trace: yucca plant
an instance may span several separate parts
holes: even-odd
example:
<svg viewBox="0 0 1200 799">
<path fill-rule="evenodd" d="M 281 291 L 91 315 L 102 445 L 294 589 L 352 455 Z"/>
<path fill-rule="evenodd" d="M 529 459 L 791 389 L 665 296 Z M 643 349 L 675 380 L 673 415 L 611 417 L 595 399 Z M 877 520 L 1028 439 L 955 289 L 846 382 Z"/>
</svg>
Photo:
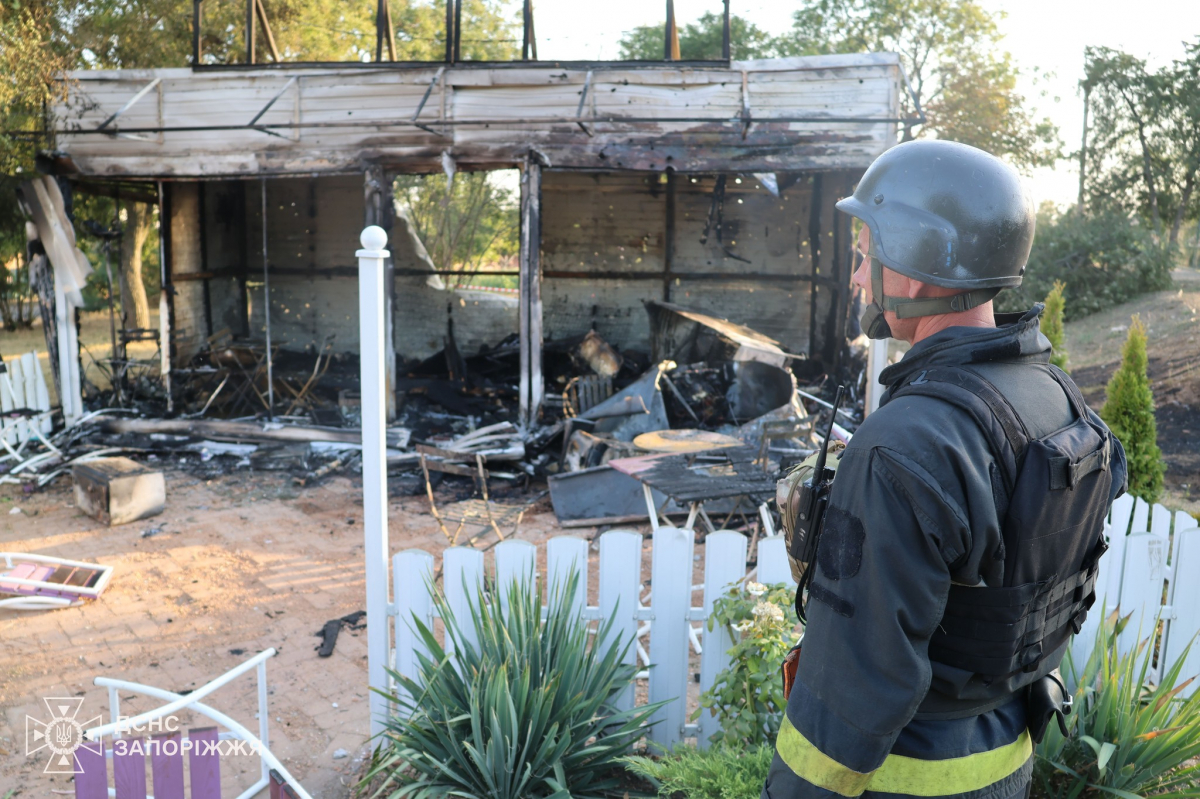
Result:
<svg viewBox="0 0 1200 799">
<path fill-rule="evenodd" d="M 1067 682 L 1076 685 L 1074 711 L 1067 719 L 1071 737 L 1064 738 L 1054 723 L 1037 749 L 1036 776 L 1041 795 L 1074 799 L 1084 793 L 1109 795 L 1131 799 L 1154 795 L 1200 797 L 1200 720 L 1200 690 L 1186 699 L 1179 697 L 1195 678 L 1180 679 L 1187 652 L 1166 668 L 1158 685 L 1148 683 L 1154 650 L 1150 638 L 1132 651 L 1121 654 L 1116 642 L 1130 619 L 1114 612 L 1099 625 L 1095 646 L 1086 663 L 1077 669 L 1068 650 L 1062 669 Z"/>
<path fill-rule="evenodd" d="M 414 679 L 392 672 L 394 680 L 411 698 L 387 695 L 403 712 L 387 720 L 384 745 L 379 748 L 359 788 L 375 798 L 476 797 L 490 799 L 601 797 L 613 795 L 624 776 L 620 761 L 645 732 L 647 719 L 657 705 L 618 712 L 611 701 L 635 679 L 636 667 L 622 663 L 629 643 L 622 644 L 611 635 L 611 620 L 601 625 L 592 644 L 587 624 L 573 606 L 578 580 L 574 577 L 552 589 L 547 618 L 542 620 L 540 594 L 532 580 L 505 586 L 506 603 L 481 591 L 471 601 L 471 620 L 457 619 L 442 595 L 434 598 L 455 653 L 452 659 L 427 626 L 414 618 L 414 626 L 430 652 L 419 656 L 419 676 Z M 473 628 L 478 645 L 467 640 L 465 624 Z"/>
</svg>

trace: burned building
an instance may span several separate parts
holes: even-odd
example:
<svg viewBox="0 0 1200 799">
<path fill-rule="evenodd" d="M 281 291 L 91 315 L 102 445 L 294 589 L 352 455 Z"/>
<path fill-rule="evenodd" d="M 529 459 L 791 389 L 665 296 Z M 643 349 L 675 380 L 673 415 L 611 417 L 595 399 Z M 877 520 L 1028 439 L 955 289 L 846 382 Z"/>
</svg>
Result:
<svg viewBox="0 0 1200 799">
<path fill-rule="evenodd" d="M 356 250 L 363 225 L 379 224 L 390 232 L 390 385 L 401 359 L 422 359 L 442 348 L 451 325 L 458 349 L 467 355 L 517 333 L 520 351 L 522 421 L 534 420 L 545 396 L 542 346 L 595 331 L 617 349 L 651 352 L 649 300 L 750 326 L 789 354 L 831 365 L 841 353 L 853 256 L 850 219 L 833 211 L 871 161 L 894 142 L 905 78 L 895 54 L 862 54 L 739 62 L 621 63 L 278 64 L 73 73 L 68 99 L 57 108 L 57 169 L 84 191 L 136 191 L 161 203 L 164 300 L 160 323 L 164 374 L 186 365 L 218 330 L 297 351 L 325 345 L 350 354 L 358 349 Z M 394 213 L 392 183 L 398 174 L 520 169 L 520 251 L 515 294 L 447 288 L 408 221 Z"/>
</svg>

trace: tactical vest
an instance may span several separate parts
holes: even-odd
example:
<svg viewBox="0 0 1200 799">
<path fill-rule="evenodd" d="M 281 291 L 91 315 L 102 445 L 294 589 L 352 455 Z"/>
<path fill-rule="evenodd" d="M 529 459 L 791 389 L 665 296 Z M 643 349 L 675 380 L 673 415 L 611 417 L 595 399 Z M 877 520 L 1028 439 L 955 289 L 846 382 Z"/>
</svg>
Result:
<svg viewBox="0 0 1200 799">
<path fill-rule="evenodd" d="M 1101 554 L 1106 548 L 1103 531 L 1110 500 L 1113 440 L 1108 429 L 1093 422 L 1078 388 L 1061 370 L 1049 365 L 1037 366 L 1048 371 L 1068 396 L 1075 418 L 1069 425 L 1038 439 L 1031 439 L 1018 413 L 996 387 L 976 371 L 964 366 L 935 367 L 919 373 L 906 383 L 892 388 L 887 401 L 908 395 L 924 395 L 955 405 L 970 415 L 988 439 L 997 467 L 992 476 L 1002 534 L 1002 551 L 994 554 L 1004 561 L 1004 585 L 975 587 L 952 584 L 944 615 L 929 643 L 929 659 L 988 678 L 1009 678 L 1015 689 L 1057 667 L 1064 643 L 1080 629 L 1095 598 L 1094 588 Z"/>
</svg>

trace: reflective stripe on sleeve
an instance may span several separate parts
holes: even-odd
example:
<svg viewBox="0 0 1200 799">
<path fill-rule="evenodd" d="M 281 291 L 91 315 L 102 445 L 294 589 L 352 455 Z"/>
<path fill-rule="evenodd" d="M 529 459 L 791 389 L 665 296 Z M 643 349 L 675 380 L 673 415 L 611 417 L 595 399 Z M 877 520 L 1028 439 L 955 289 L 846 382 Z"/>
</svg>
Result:
<svg viewBox="0 0 1200 799">
<path fill-rule="evenodd" d="M 1032 745 L 1027 731 L 1023 731 L 1015 741 L 999 748 L 962 757 L 937 760 L 926 760 L 889 754 L 879 769 L 868 773 L 853 771 L 822 752 L 799 732 L 785 715 L 777 741 L 777 750 L 780 757 L 795 774 L 810 783 L 845 797 L 856 797 L 866 791 L 934 797 L 959 795 L 982 789 L 1002 780 L 1020 769 L 1032 755 Z"/>
<path fill-rule="evenodd" d="M 781 724 L 776 746 L 777 752 L 786 765 L 798 776 L 816 786 L 846 797 L 857 797 L 863 793 L 875 772 L 863 773 L 852 770 L 827 755 L 806 739 L 793 725 L 785 714 Z"/>
</svg>

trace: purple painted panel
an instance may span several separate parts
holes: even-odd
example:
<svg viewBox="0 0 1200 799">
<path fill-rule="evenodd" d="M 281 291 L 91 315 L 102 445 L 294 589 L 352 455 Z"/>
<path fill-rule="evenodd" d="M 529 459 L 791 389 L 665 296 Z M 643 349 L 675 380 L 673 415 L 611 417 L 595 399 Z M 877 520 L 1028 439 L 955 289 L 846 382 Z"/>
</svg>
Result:
<svg viewBox="0 0 1200 799">
<path fill-rule="evenodd" d="M 74 786 L 76 799 L 108 799 L 107 774 L 107 766 L 102 741 L 83 743 L 75 752 L 75 769 Z"/>
<path fill-rule="evenodd" d="M 153 792 L 155 799 L 184 799 L 183 761 L 181 741 L 183 736 L 177 732 L 170 735 L 155 737 L 151 742 L 150 758 L 151 756 Z"/>
<path fill-rule="evenodd" d="M 189 730 L 189 737 L 191 744 L 189 752 L 191 798 L 196 799 L 221 799 L 219 756 L 217 745 L 219 740 L 217 727 Z"/>
<path fill-rule="evenodd" d="M 119 738 L 112 741 L 113 761 L 113 771 L 116 797 L 120 799 L 146 799 L 147 791 L 145 756 L 148 747 L 145 740 L 138 738 Z"/>
</svg>

